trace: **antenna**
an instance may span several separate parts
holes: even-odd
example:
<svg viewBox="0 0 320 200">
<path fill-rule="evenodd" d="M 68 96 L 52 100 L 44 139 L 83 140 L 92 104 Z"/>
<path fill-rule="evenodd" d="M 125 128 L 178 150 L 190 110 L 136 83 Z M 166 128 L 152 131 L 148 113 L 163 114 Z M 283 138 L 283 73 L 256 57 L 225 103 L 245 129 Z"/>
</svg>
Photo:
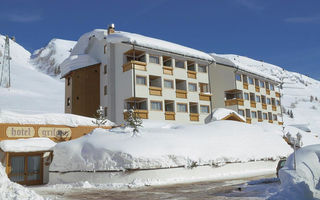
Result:
<svg viewBox="0 0 320 200">
<path fill-rule="evenodd" d="M 9 36 L 6 36 L 5 39 L 5 45 L 3 59 L 1 72 L 0 85 L 1 87 L 8 88 L 10 87 L 10 59 L 11 61 L 10 52 L 10 43 Z"/>
</svg>

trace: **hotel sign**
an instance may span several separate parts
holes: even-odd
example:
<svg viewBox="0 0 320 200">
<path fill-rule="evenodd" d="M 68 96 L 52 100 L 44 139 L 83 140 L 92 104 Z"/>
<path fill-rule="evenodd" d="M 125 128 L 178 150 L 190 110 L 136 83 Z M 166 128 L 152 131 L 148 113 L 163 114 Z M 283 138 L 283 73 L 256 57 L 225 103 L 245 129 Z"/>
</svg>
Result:
<svg viewBox="0 0 320 200">
<path fill-rule="evenodd" d="M 6 132 L 7 137 L 12 138 L 13 136 L 13 138 L 30 137 L 34 137 L 35 133 L 35 131 L 33 127 L 7 127 Z"/>
<path fill-rule="evenodd" d="M 44 137 L 60 139 L 70 138 L 72 133 L 70 128 L 51 127 L 41 127 L 38 129 L 38 133 L 39 137 Z"/>
</svg>

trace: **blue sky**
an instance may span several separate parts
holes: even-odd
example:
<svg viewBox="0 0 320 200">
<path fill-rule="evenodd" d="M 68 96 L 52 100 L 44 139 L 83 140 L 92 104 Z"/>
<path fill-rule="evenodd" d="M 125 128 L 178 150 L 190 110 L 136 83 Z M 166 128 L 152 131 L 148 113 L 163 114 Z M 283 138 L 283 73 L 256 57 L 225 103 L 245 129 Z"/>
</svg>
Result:
<svg viewBox="0 0 320 200">
<path fill-rule="evenodd" d="M 78 0 L 27 0 L 2 0 L 0 5 L 0 34 L 14 35 L 19 43 L 31 52 L 46 45 L 53 38 L 58 38 L 72 40 L 76 40 L 84 33 L 96 28 L 107 28 L 108 24 L 115 23 L 116 29 L 145 35 L 173 42 L 208 52 L 239 54 L 278 65 L 288 70 L 303 73 L 320 80 L 320 0 L 192 0 L 125 0 L 111 0 L 107 1 L 99 0 L 82 1 Z"/>
</svg>

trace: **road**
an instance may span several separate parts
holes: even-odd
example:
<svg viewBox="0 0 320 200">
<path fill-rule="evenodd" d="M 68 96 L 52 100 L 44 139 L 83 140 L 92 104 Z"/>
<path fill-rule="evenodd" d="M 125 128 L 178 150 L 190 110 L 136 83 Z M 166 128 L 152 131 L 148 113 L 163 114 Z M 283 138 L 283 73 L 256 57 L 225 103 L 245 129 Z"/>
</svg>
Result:
<svg viewBox="0 0 320 200">
<path fill-rule="evenodd" d="M 48 188 L 47 189 L 39 187 L 32 188 L 39 194 L 43 196 L 58 200 L 62 199 L 71 200 L 77 199 L 78 200 L 98 200 L 102 199 L 107 200 L 123 200 L 121 199 L 143 200 L 156 199 L 167 200 L 171 199 L 180 200 L 202 199 L 200 200 L 211 199 L 223 200 L 228 199 L 245 199 L 247 200 L 264 199 L 272 193 L 277 191 L 279 187 L 279 183 L 275 178 L 269 177 L 255 177 L 255 178 L 244 180 L 237 180 L 218 182 L 205 182 L 182 184 L 163 186 L 151 186 L 147 187 L 116 190 L 91 188 L 74 188 L 62 191 Z"/>
</svg>

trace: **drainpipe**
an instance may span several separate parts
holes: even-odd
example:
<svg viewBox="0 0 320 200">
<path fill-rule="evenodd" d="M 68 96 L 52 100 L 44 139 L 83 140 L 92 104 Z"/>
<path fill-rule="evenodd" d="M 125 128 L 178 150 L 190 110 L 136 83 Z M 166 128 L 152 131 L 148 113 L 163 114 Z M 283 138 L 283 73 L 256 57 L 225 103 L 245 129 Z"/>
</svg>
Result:
<svg viewBox="0 0 320 200">
<path fill-rule="evenodd" d="M 214 63 L 215 67 L 216 66 L 216 62 L 215 61 L 211 61 L 210 63 L 209 61 L 208 70 L 208 75 L 209 87 L 209 91 L 212 92 L 212 96 L 213 94 L 213 93 L 211 89 L 211 85 L 210 72 L 210 65 Z M 211 95 L 210 102 L 210 115 L 212 120 L 212 113 L 213 115 L 212 109 L 213 111 L 213 104 L 212 102 L 213 100 Z"/>
<path fill-rule="evenodd" d="M 134 89 L 133 87 L 134 91 L 134 106 L 133 110 L 135 111 L 136 109 L 136 81 L 135 68 L 135 64 L 133 64 L 133 85 Z M 133 59 L 135 62 L 135 46 L 136 45 L 132 44 L 133 48 Z"/>
<path fill-rule="evenodd" d="M 239 69 L 237 66 L 236 69 L 234 72 L 234 79 L 236 76 L 236 74 Z M 237 80 L 234 81 L 235 89 L 237 89 L 237 81 L 236 83 Z M 235 112 L 239 113 L 239 106 L 237 102 L 237 111 Z M 242 93 L 242 97 L 243 99 L 243 95 Z M 241 76 L 241 78 L 242 78 L 242 77 Z M 243 83 L 243 80 L 242 81 Z"/>
<path fill-rule="evenodd" d="M 282 91 L 281 93 L 284 82 L 283 81 L 284 77 L 283 79 L 282 77 L 279 89 L 280 95 L 280 99 L 279 97 L 280 101 L 280 110 L 281 112 L 282 124 L 283 122 L 282 126 L 283 134 L 284 132 L 284 127 L 285 129 L 284 124 L 284 120 L 283 115 L 282 104 L 281 100 L 282 96 Z"/>
</svg>

